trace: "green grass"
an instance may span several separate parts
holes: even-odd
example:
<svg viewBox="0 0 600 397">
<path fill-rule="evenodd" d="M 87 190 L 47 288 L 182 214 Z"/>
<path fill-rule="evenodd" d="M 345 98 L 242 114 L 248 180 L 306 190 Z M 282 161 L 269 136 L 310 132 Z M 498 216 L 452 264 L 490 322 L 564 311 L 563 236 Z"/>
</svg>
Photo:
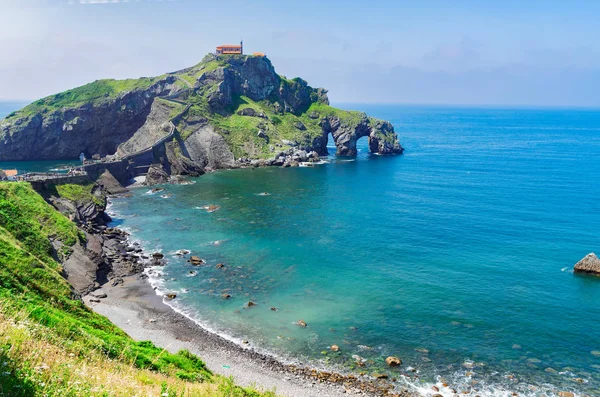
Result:
<svg viewBox="0 0 600 397">
<path fill-rule="evenodd" d="M 169 114 L 169 119 L 172 119 L 177 116 L 184 110 L 186 106 L 180 103 L 165 99 L 161 98 L 156 98 L 156 100 L 160 102 L 163 105 L 170 109 Z"/>
<path fill-rule="evenodd" d="M 56 193 L 59 197 L 67 199 L 76 203 L 94 202 L 97 205 L 102 207 L 106 205 L 106 199 L 102 196 L 97 196 L 93 194 L 94 184 L 90 182 L 87 184 L 68 184 L 52 185 L 50 188 L 51 191 L 56 191 Z"/>
<path fill-rule="evenodd" d="M 133 365 L 138 368 L 159 372 L 169 377 L 195 382 L 209 381 L 214 377 L 200 359 L 184 350 L 173 354 L 157 347 L 148 341 L 136 342 L 105 318 L 89 310 L 80 300 L 74 299 L 72 289 L 61 275 L 61 265 L 55 260 L 49 239 L 59 239 L 66 245 L 71 246 L 79 241 L 79 233 L 76 226 L 52 207 L 26 183 L 2 182 L 0 186 L 0 305 L 2 313 L 17 322 L 27 320 L 42 328 L 45 339 L 69 351 L 75 351 L 82 356 L 100 354 L 108 360 L 114 360 Z M 77 200 L 92 193 L 90 186 L 58 185 L 57 189 L 62 196 Z M 240 396 L 261 395 L 251 391 Z M 6 345 L 0 348 L 0 352 L 5 351 Z M 236 387 L 239 393 L 247 392 Z"/>
<path fill-rule="evenodd" d="M 108 79 L 100 80 L 38 100 L 27 106 L 20 111 L 12 113 L 6 118 L 30 116 L 39 113 L 50 113 L 63 108 L 73 108 L 88 103 L 95 105 L 102 101 L 110 100 L 116 98 L 120 93 L 141 89 L 147 89 L 165 76 L 160 77 L 120 80 Z"/>
<path fill-rule="evenodd" d="M 80 240 L 79 232 L 76 226 L 64 216 L 56 211 L 26 183 L 5 182 L 0 184 L 0 225 L 13 235 L 26 250 L 36 257 L 43 261 L 47 261 L 51 266 L 56 264 L 53 260 L 53 249 L 48 238 L 60 240 L 64 245 L 71 246 Z"/>
</svg>

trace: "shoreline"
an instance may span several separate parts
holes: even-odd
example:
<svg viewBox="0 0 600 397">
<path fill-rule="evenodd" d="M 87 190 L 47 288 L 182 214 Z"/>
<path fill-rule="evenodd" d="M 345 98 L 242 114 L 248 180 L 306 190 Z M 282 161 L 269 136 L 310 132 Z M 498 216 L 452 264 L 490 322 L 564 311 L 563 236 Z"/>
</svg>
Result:
<svg viewBox="0 0 600 397">
<path fill-rule="evenodd" d="M 265 391 L 275 389 L 277 396 L 337 397 L 345 395 L 392 396 L 415 396 L 407 391 L 394 391 L 389 383 L 383 380 L 361 379 L 352 375 L 346 376 L 329 372 L 323 372 L 308 368 L 283 364 L 275 358 L 240 346 L 203 328 L 191 319 L 179 313 L 165 303 L 162 297 L 158 295 L 143 274 L 122 277 L 123 282 L 113 286 L 108 283 L 82 299 L 89 308 L 106 317 L 135 340 L 150 340 L 156 345 L 172 352 L 185 349 L 199 356 L 213 373 L 234 378 L 236 383 L 242 386 L 252 386 Z M 105 298 L 97 299 L 93 295 L 107 294 Z"/>
</svg>

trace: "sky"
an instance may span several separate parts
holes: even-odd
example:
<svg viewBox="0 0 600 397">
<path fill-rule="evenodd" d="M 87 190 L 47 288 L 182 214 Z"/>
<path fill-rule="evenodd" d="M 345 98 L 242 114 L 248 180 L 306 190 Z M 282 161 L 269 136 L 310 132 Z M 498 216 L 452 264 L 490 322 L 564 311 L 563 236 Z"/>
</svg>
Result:
<svg viewBox="0 0 600 397">
<path fill-rule="evenodd" d="M 218 44 L 238 43 L 243 37 L 246 52 L 265 52 L 279 73 L 291 77 L 301 76 L 313 86 L 327 88 L 333 103 L 381 103 L 600 107 L 600 1 L 508 0 L 413 0 L 304 0 L 300 1 L 262 0 L 0 0 L 0 101 L 29 101 L 103 78 L 129 78 L 158 75 L 196 64 Z"/>
</svg>

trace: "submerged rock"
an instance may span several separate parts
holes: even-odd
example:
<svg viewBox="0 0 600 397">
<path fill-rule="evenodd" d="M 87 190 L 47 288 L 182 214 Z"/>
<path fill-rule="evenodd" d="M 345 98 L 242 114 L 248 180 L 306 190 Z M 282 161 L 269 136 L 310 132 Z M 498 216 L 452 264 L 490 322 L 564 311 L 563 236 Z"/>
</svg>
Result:
<svg viewBox="0 0 600 397">
<path fill-rule="evenodd" d="M 600 276 L 600 259 L 593 253 L 589 253 L 574 266 L 574 270 L 575 272 L 591 274 Z"/>
<path fill-rule="evenodd" d="M 339 346 L 334 344 L 335 345 L 331 345 L 330 348 L 330 350 L 334 352 L 338 352 L 340 350 Z"/>
<path fill-rule="evenodd" d="M 387 365 L 391 366 L 392 367 L 398 366 L 402 364 L 402 362 L 400 358 L 393 356 L 388 356 L 385 361 Z"/>
<path fill-rule="evenodd" d="M 296 325 L 303 327 L 307 327 L 307 323 L 303 320 L 301 319 L 296 322 Z"/>
</svg>

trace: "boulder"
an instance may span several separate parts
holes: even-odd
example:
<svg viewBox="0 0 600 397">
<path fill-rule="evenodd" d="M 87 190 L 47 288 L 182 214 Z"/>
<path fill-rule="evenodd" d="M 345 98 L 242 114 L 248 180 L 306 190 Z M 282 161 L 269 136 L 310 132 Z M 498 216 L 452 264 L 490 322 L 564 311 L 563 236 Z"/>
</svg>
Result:
<svg viewBox="0 0 600 397">
<path fill-rule="evenodd" d="M 301 327 L 307 327 L 307 323 L 303 320 L 301 319 L 297 321 L 296 324 L 297 325 Z"/>
<path fill-rule="evenodd" d="M 149 168 L 146 177 L 145 183 L 150 186 L 158 184 L 163 184 L 169 182 L 169 175 L 164 169 L 161 164 L 152 164 Z"/>
<path fill-rule="evenodd" d="M 580 273 L 584 273 L 596 275 L 600 276 L 600 260 L 594 253 L 590 253 L 587 255 L 574 266 L 574 271 Z"/>
<path fill-rule="evenodd" d="M 257 113 L 253 108 L 244 108 L 237 112 L 237 114 L 243 116 L 256 117 Z"/>
<path fill-rule="evenodd" d="M 246 306 L 249 307 L 257 306 L 256 305 L 256 303 L 255 303 L 251 301 L 250 301 L 248 302 L 247 302 Z"/>
<path fill-rule="evenodd" d="M 388 356 L 385 361 L 388 366 L 393 367 L 401 365 L 402 363 L 401 359 L 397 357 L 393 356 Z"/>
<path fill-rule="evenodd" d="M 189 260 L 187 261 L 189 262 L 193 265 L 195 266 L 199 266 L 203 264 L 204 262 L 204 260 L 197 256 L 191 256 Z"/>
<path fill-rule="evenodd" d="M 227 299 L 231 298 L 231 295 L 227 293 L 221 295 L 223 299 Z"/>
<path fill-rule="evenodd" d="M 162 259 L 164 258 L 164 254 L 163 254 L 159 252 L 156 252 L 152 254 L 152 257 L 155 259 L 160 260 L 158 259 Z"/>
<path fill-rule="evenodd" d="M 334 352 L 338 352 L 340 350 L 339 346 L 334 344 L 335 345 L 331 345 L 330 348 L 330 350 Z"/>
<path fill-rule="evenodd" d="M 177 295 L 175 294 L 177 293 L 167 293 L 165 296 L 166 298 L 171 299 L 175 299 Z"/>
<path fill-rule="evenodd" d="M 216 268 L 223 268 L 225 265 L 221 263 L 220 263 L 216 265 Z"/>
</svg>

